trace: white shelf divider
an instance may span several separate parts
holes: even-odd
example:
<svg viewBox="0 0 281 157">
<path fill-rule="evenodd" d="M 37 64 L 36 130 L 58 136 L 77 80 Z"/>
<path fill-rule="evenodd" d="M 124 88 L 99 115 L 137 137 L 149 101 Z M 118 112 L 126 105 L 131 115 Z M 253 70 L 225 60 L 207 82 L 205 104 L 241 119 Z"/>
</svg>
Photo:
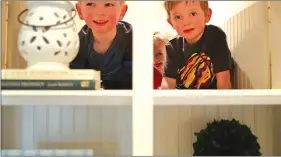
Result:
<svg viewBox="0 0 281 157">
<path fill-rule="evenodd" d="M 162 90 L 158 90 L 154 91 L 154 105 L 158 105 L 162 106 L 167 105 L 167 106 L 176 105 L 281 105 L 281 90 L 274 89 L 270 90 Z"/>
<path fill-rule="evenodd" d="M 45 91 L 34 90 L 28 91 L 30 90 L 2 90 L 2 106 L 12 105 L 16 106 L 31 105 L 84 105 L 107 105 L 111 106 L 116 105 L 132 105 L 132 91 L 122 90 L 108 90 L 82 91 L 78 90 L 68 91 L 60 91 L 62 90 L 51 91 L 43 90 Z"/>
<path fill-rule="evenodd" d="M 132 1 L 129 5 L 129 10 L 134 10 L 134 20 L 130 22 L 133 26 L 133 94 L 133 122 L 133 135 L 132 140 L 133 138 L 132 156 L 153 156 L 153 143 L 154 145 L 153 136 L 153 85 L 152 81 L 153 75 L 153 67 L 152 69 L 153 61 L 153 31 L 151 26 L 153 19 L 149 18 L 141 18 L 144 17 L 150 17 L 154 10 L 155 2 L 137 1 Z"/>
</svg>

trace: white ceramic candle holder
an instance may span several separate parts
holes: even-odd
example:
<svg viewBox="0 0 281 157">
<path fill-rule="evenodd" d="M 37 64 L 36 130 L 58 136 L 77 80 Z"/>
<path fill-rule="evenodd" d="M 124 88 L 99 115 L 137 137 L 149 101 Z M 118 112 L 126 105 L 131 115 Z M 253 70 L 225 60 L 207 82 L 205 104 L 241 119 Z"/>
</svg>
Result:
<svg viewBox="0 0 281 157">
<path fill-rule="evenodd" d="M 74 20 L 76 13 L 75 9 L 73 5 L 70 1 L 26 1 L 27 9 L 21 12 L 18 17 L 18 21 L 22 24 L 19 35 L 18 42 L 18 46 L 21 56 L 26 60 L 28 65 L 27 69 L 36 70 L 64 70 L 69 69 L 69 64 L 76 56 L 78 52 L 79 46 L 79 39 L 76 27 Z M 21 16 L 26 12 L 28 12 L 24 21 L 21 20 Z"/>
</svg>

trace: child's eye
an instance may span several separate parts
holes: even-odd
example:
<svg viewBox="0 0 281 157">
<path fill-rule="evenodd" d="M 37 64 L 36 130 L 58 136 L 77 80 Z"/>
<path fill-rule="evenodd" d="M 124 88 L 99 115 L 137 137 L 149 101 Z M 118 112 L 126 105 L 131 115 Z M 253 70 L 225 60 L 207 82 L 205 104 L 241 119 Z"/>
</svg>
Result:
<svg viewBox="0 0 281 157">
<path fill-rule="evenodd" d="M 161 53 L 157 53 L 156 56 L 161 56 L 163 54 Z"/>
<path fill-rule="evenodd" d="M 107 7 L 111 7 L 115 5 L 111 3 L 110 3 L 106 3 L 105 6 Z"/>
<path fill-rule="evenodd" d="M 95 4 L 93 3 L 87 3 L 86 6 L 95 6 Z"/>
<path fill-rule="evenodd" d="M 175 21 L 176 20 L 180 19 L 180 16 L 174 16 Z"/>
<path fill-rule="evenodd" d="M 198 14 L 196 12 L 192 12 L 191 14 L 192 16 L 196 16 Z"/>
</svg>

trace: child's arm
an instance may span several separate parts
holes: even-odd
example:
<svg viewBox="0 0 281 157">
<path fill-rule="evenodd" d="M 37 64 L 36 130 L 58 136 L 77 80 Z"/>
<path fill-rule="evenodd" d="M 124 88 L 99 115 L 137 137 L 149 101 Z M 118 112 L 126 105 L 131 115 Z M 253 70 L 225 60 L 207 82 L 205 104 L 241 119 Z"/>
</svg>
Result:
<svg viewBox="0 0 281 157">
<path fill-rule="evenodd" d="M 226 38 L 226 34 L 221 30 L 218 29 L 218 31 L 216 31 L 214 40 L 212 44 L 210 52 L 212 52 L 212 59 L 214 67 L 214 71 L 216 75 L 217 83 L 217 89 L 231 89 L 231 81 L 230 77 L 231 63 L 231 53 L 228 46 Z"/>
<path fill-rule="evenodd" d="M 176 87 L 176 79 L 167 77 L 163 77 L 160 89 L 175 89 Z"/>
<path fill-rule="evenodd" d="M 161 85 L 161 89 L 175 89 L 176 87 L 176 80 L 178 68 L 178 63 L 176 59 L 176 52 L 174 52 L 174 50 L 170 42 L 166 45 L 166 51 L 167 55 L 166 56 L 166 60 L 165 64 L 163 77 Z"/>
<path fill-rule="evenodd" d="M 217 82 L 217 89 L 231 89 L 230 74 L 230 70 L 225 71 L 221 72 L 220 72 L 216 74 Z"/>
</svg>

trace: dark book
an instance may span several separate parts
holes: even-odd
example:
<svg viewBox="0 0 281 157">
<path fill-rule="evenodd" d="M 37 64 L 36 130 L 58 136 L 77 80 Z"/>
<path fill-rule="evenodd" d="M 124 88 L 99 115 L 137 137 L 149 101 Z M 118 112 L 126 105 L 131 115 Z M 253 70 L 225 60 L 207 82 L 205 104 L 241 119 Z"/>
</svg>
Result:
<svg viewBox="0 0 281 157">
<path fill-rule="evenodd" d="M 2 90 L 96 90 L 96 83 L 98 83 L 94 80 L 10 80 L 4 79 L 6 80 L 1 80 L 1 86 Z"/>
</svg>

